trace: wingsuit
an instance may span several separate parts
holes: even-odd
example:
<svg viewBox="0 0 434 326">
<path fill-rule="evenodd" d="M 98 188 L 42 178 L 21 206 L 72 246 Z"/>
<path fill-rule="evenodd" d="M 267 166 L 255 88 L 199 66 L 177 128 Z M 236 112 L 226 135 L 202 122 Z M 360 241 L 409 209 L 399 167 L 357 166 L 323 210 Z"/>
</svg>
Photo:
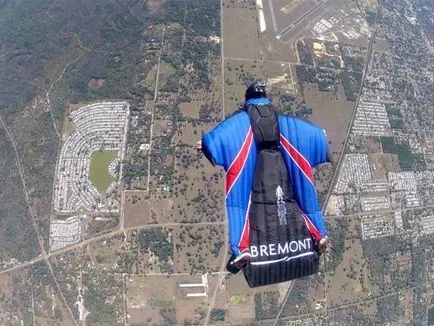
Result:
<svg viewBox="0 0 434 326">
<path fill-rule="evenodd" d="M 247 87 L 243 109 L 233 115 L 202 136 L 201 150 L 213 165 L 222 166 L 226 172 L 225 199 L 228 222 L 229 240 L 232 255 L 227 265 L 229 271 L 235 273 L 242 269 L 248 284 L 253 287 L 282 282 L 316 273 L 318 269 L 320 252 L 326 242 L 327 234 L 314 185 L 312 168 L 320 164 L 328 161 L 328 141 L 324 130 L 308 121 L 285 115 L 277 115 L 265 93 L 265 83 L 257 82 Z"/>
</svg>

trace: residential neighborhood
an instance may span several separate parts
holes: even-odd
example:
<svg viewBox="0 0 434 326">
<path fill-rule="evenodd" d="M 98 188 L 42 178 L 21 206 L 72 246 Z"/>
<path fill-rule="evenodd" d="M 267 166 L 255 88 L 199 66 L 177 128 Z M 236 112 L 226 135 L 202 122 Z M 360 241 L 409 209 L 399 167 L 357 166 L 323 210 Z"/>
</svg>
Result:
<svg viewBox="0 0 434 326">
<path fill-rule="evenodd" d="M 81 107 L 70 114 L 71 123 L 73 128 L 71 133 L 66 138 L 60 152 L 56 170 L 53 198 L 54 211 L 60 213 L 72 213 L 82 211 L 115 211 L 119 209 L 117 202 L 119 198 L 106 197 L 104 193 L 100 193 L 90 179 L 90 164 L 92 154 L 98 151 L 117 151 L 116 159 L 112 161 L 109 170 L 115 176 L 115 180 L 119 181 L 121 177 L 129 115 L 129 106 L 127 102 L 103 102 Z"/>
</svg>

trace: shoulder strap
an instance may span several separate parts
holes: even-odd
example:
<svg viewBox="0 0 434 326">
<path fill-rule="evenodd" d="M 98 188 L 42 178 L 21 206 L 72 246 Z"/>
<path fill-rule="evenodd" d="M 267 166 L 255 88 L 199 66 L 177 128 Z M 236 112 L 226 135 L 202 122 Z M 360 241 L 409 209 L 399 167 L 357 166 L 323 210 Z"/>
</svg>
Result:
<svg viewBox="0 0 434 326">
<path fill-rule="evenodd" d="M 248 112 L 255 141 L 258 150 L 269 149 L 273 150 L 277 150 L 279 146 L 280 140 L 280 134 L 277 116 L 272 106 L 266 105 L 247 105 L 246 110 Z"/>
</svg>

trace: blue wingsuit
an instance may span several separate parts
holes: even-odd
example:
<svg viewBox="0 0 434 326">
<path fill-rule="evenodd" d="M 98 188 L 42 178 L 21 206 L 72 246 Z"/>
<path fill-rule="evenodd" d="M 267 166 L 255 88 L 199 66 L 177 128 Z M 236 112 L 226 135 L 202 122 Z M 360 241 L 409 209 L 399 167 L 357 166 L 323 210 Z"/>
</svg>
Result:
<svg viewBox="0 0 434 326">
<path fill-rule="evenodd" d="M 249 255 L 249 214 L 250 198 L 257 157 L 257 150 L 251 127 L 248 113 L 243 110 L 226 119 L 202 137 L 202 150 L 210 161 L 215 165 L 222 166 L 226 172 L 226 208 L 229 226 L 229 240 L 231 249 L 234 255 L 239 257 L 245 254 Z M 280 150 L 287 168 L 296 201 L 304 218 L 308 229 L 315 242 L 328 235 L 327 234 L 314 185 L 312 168 L 328 160 L 328 142 L 324 130 L 307 121 L 284 115 L 278 115 L 278 121 L 280 132 Z M 268 106 L 271 102 L 266 98 L 252 98 L 244 104 L 263 105 Z"/>
</svg>

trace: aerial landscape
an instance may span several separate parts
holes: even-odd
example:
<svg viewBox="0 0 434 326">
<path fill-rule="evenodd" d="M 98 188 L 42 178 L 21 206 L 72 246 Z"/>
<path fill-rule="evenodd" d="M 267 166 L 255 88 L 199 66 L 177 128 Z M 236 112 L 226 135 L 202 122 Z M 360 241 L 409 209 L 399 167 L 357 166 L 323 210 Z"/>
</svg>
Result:
<svg viewBox="0 0 434 326">
<path fill-rule="evenodd" d="M 430 0 L 131 0 L 116 1 L 62 0 L 0 0 L 0 325 L 434 325 L 434 92 L 434 2 Z M 278 111 L 312 121 L 326 130 L 332 162 L 315 170 L 315 183 L 332 247 L 320 259 L 319 273 L 306 278 L 250 289 L 241 274 L 229 274 L 225 267 L 229 256 L 223 170 L 213 166 L 194 148 L 201 135 L 242 107 L 246 86 L 257 80 L 265 80 L 269 97 Z"/>
</svg>

